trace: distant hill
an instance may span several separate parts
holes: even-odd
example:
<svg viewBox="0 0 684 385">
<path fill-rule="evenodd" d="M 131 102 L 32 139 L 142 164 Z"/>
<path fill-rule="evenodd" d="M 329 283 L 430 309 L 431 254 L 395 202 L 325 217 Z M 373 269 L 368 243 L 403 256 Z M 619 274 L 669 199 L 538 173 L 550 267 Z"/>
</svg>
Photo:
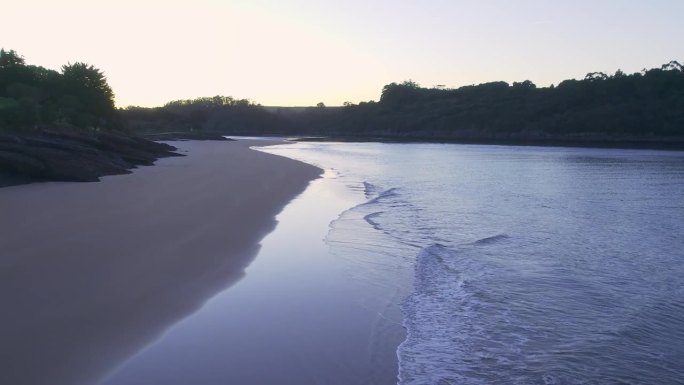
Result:
<svg viewBox="0 0 684 385">
<path fill-rule="evenodd" d="M 323 132 L 356 136 L 377 135 L 388 137 L 457 139 L 466 140 L 514 140 L 623 141 L 684 140 L 684 70 L 679 62 L 671 62 L 659 68 L 628 75 L 619 71 L 610 76 L 602 73 L 591 73 L 581 80 L 566 80 L 555 86 L 539 88 L 529 81 L 516 83 L 495 82 L 453 89 L 422 88 L 413 82 L 393 83 L 384 87 L 380 101 L 350 106 L 333 118 L 319 123 L 318 129 Z"/>
<path fill-rule="evenodd" d="M 679 62 L 673 61 L 660 67 L 632 74 L 626 74 L 619 70 L 611 75 L 598 72 L 588 74 L 581 80 L 570 79 L 549 87 L 538 87 L 529 80 L 515 83 L 493 82 L 451 89 L 439 88 L 424 88 L 411 81 L 388 84 L 383 88 L 380 100 L 347 105 L 343 107 L 264 107 L 248 101 L 219 97 L 172 102 L 163 107 L 152 109 L 131 108 L 123 112 L 126 122 L 135 130 L 149 131 L 173 129 L 216 131 L 228 134 L 275 134 L 364 139 L 377 138 L 404 140 L 412 139 L 487 142 L 627 142 L 684 144 L 684 68 Z"/>
</svg>

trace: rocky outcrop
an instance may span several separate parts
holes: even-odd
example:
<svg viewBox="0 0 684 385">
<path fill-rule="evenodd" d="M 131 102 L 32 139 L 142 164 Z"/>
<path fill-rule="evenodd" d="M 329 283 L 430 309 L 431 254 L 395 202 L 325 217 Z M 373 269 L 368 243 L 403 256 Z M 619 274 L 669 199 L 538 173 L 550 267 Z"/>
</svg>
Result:
<svg viewBox="0 0 684 385">
<path fill-rule="evenodd" d="M 0 134 L 0 186 L 4 186 L 37 181 L 98 181 L 100 176 L 129 173 L 131 169 L 141 165 L 150 165 L 159 158 L 170 156 L 183 156 L 174 152 L 175 147 L 162 143 L 155 142 L 124 133 L 112 131 L 103 132 L 72 130 L 64 131 L 42 130 L 27 132 Z"/>
</svg>

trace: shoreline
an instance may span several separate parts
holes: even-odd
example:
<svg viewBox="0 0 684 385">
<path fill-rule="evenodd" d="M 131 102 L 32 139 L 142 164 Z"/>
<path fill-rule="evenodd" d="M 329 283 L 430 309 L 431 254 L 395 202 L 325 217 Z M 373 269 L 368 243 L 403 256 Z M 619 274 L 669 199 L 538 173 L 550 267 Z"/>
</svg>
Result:
<svg viewBox="0 0 684 385">
<path fill-rule="evenodd" d="M 588 148 L 656 150 L 673 151 L 684 151 L 684 138 L 677 141 L 625 139 L 616 140 L 594 139 L 555 139 L 493 138 L 455 138 L 451 137 L 391 136 L 290 136 L 290 140 L 296 142 L 331 142 L 370 143 L 374 142 L 381 143 L 424 143 L 447 144 L 482 145 L 520 146 L 543 147 Z"/>
<path fill-rule="evenodd" d="M 262 240 L 258 257 L 248 266 L 246 278 L 215 296 L 203 307 L 171 328 L 160 338 L 112 372 L 99 385 L 159 384 L 182 385 L 190 383 L 225 384 L 315 383 L 338 384 L 397 384 L 397 347 L 405 338 L 398 307 L 393 306 L 402 297 L 397 291 L 364 279 L 368 266 L 350 260 L 334 251 L 328 235 L 335 222 L 349 223 L 348 211 L 366 201 L 363 192 L 349 188 L 348 181 L 331 172 L 326 172 L 324 176 L 314 181 L 278 215 L 279 226 Z"/>
<path fill-rule="evenodd" d="M 129 175 L 104 177 L 100 183 L 77 183 L 55 182 L 13 186 L 0 189 L 0 228 L 4 234 L 0 242 L 0 294 L 6 313 L 0 331 L 3 347 L 0 351 L 0 382 L 19 384 L 43 383 L 60 384 L 92 384 L 166 331 L 170 326 L 198 309 L 211 297 L 240 280 L 259 250 L 261 239 L 275 228 L 277 214 L 321 174 L 321 170 L 307 164 L 249 149 L 253 145 L 265 145 L 265 141 L 189 141 L 172 143 L 188 156 L 161 159 L 152 167 L 139 168 Z"/>
</svg>

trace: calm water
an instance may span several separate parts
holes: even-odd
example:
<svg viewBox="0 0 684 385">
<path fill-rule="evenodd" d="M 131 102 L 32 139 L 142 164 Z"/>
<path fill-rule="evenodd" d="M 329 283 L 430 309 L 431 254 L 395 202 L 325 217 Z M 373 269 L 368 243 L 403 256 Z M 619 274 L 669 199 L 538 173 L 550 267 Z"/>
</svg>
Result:
<svg viewBox="0 0 684 385">
<path fill-rule="evenodd" d="M 684 383 L 684 152 L 422 144 L 372 144 L 298 143 L 265 150 L 299 159 L 336 172 L 349 190 L 365 196 L 365 202 L 342 213 L 330 226 L 326 239 L 332 253 L 347 265 L 351 278 L 390 292 L 408 335 L 398 349 L 400 384 L 665 384 Z"/>
</svg>

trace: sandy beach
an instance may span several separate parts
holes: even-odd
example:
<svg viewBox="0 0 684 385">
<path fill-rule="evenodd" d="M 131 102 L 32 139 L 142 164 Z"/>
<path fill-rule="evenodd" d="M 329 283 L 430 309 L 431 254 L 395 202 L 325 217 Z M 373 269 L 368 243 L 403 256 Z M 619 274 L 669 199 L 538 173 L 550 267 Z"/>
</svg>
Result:
<svg viewBox="0 0 684 385">
<path fill-rule="evenodd" d="M 264 145 L 265 141 L 203 142 L 173 142 L 187 157 L 161 159 L 155 166 L 141 168 L 129 175 L 106 177 L 99 183 L 43 183 L 2 188 L 0 192 L 0 301 L 4 306 L 0 327 L 0 384 L 86 384 L 95 382 L 113 368 L 160 335 L 174 322 L 197 309 L 210 297 L 239 280 L 259 249 L 259 241 L 275 227 L 277 213 L 321 173 L 320 169 L 292 160 L 251 150 L 252 144 Z"/>
</svg>

